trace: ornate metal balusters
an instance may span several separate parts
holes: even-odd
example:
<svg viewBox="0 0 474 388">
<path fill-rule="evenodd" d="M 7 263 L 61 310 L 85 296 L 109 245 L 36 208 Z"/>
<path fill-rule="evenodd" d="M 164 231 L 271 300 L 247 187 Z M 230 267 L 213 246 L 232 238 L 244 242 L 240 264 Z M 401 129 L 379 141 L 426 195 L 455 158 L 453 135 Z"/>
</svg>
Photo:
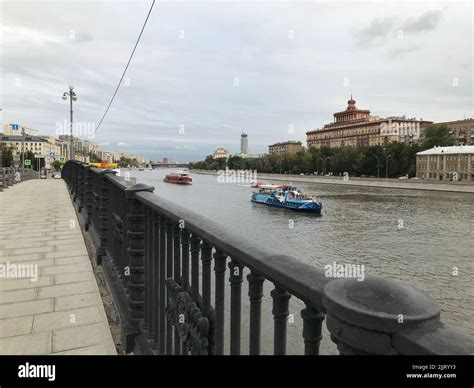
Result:
<svg viewBox="0 0 474 388">
<path fill-rule="evenodd" d="M 165 354 L 166 350 L 165 346 L 166 338 L 166 321 L 167 323 L 166 314 L 166 283 L 165 285 L 166 273 L 166 220 L 163 216 L 159 216 L 159 290 L 160 298 L 159 305 L 160 311 L 159 315 L 160 337 L 159 343 L 160 345 L 160 354 Z"/>
<path fill-rule="evenodd" d="M 153 216 L 153 248 L 152 250 L 153 254 L 152 258 L 153 264 L 153 285 L 152 289 L 153 295 L 152 317 L 153 327 L 153 344 L 152 346 L 155 351 L 159 349 L 160 339 L 160 325 L 161 307 L 160 280 L 160 267 L 161 263 L 160 250 L 160 236 L 159 232 L 160 224 L 158 214 L 154 213 Z"/>
<path fill-rule="evenodd" d="M 173 224 L 173 233 L 174 259 L 173 276 L 175 281 L 181 285 L 181 255 L 180 234 L 180 230 L 178 225 L 177 224 Z"/>
<path fill-rule="evenodd" d="M 190 286 L 189 279 L 190 253 L 189 248 L 190 250 L 190 234 L 186 229 L 181 229 L 181 236 L 182 258 L 182 267 L 181 284 L 184 291 L 189 292 Z M 186 343 L 182 341 L 182 354 L 187 355 L 188 351 Z"/>
<path fill-rule="evenodd" d="M 224 352 L 224 343 L 225 311 L 225 276 L 227 255 L 217 249 L 214 254 L 215 266 L 214 265 L 215 275 L 215 308 L 216 312 L 215 327 L 215 355 L 222 355 Z"/>
<path fill-rule="evenodd" d="M 212 245 L 204 240 L 202 243 L 201 250 L 202 272 L 202 310 L 205 317 L 209 317 L 210 312 L 211 308 L 211 273 L 212 251 Z"/>
<path fill-rule="evenodd" d="M 147 291 L 148 303 L 145 304 L 146 311 L 145 312 L 148 319 L 147 325 L 148 333 L 148 338 L 151 339 L 153 338 L 153 311 L 155 306 L 156 306 L 153 293 L 154 271 L 154 267 L 155 263 L 154 258 L 153 244 L 154 236 L 153 230 L 154 222 L 154 213 L 151 209 L 147 209 L 147 232 L 146 234 L 148 242 L 147 244 L 148 252 L 147 258 L 148 260 L 145 267 L 147 282 L 145 287 L 145 291 Z"/>
<path fill-rule="evenodd" d="M 97 251 L 97 259 L 96 257 L 97 264 L 101 264 L 103 258 L 107 253 L 111 247 L 109 245 L 109 218 L 111 214 L 110 209 L 109 192 L 110 194 L 109 187 L 110 183 L 106 177 L 106 174 L 114 174 L 114 172 L 110 170 L 105 170 L 100 173 L 100 186 L 99 209 L 99 227 L 100 245 Z"/>
<path fill-rule="evenodd" d="M 273 299 L 273 308 L 272 312 L 274 316 L 274 355 L 286 355 L 287 324 L 287 320 L 289 315 L 288 307 L 289 309 L 289 300 L 291 295 L 281 288 L 276 286 L 274 290 L 270 293 Z"/>
<path fill-rule="evenodd" d="M 250 302 L 250 325 L 249 348 L 249 355 L 260 355 L 261 331 L 261 302 L 263 295 L 263 288 L 264 278 L 253 271 L 246 277 L 249 283 L 249 290 L 248 294 Z"/>
<path fill-rule="evenodd" d="M 199 299 L 199 264 L 200 248 L 200 244 L 201 240 L 199 236 L 193 234 L 191 238 L 191 280 L 192 296 L 192 300 L 197 303 Z"/>
<path fill-rule="evenodd" d="M 85 218 L 85 231 L 88 231 L 90 226 L 92 222 L 93 204 L 92 183 L 92 171 L 90 165 L 83 168 L 84 174 L 84 185 L 85 211 L 86 209 Z"/>
<path fill-rule="evenodd" d="M 230 355 L 240 355 L 241 322 L 241 286 L 243 279 L 243 266 L 232 258 L 229 263 L 230 275 L 229 279 L 231 288 L 231 297 L 230 320 Z"/>
<path fill-rule="evenodd" d="M 319 355 L 319 348 L 322 337 L 322 323 L 325 317 L 324 314 L 317 309 L 310 306 L 306 303 L 306 308 L 301 311 L 301 316 L 303 319 L 303 335 L 305 346 L 305 355 Z"/>
<path fill-rule="evenodd" d="M 128 252 L 130 267 L 130 279 L 129 283 L 130 289 L 130 295 L 129 299 L 130 307 L 130 321 L 126 323 L 124 330 L 125 335 L 125 339 L 124 343 L 126 352 L 133 351 L 135 336 L 140 334 L 139 323 L 144 317 L 144 252 L 145 227 L 144 222 L 144 205 L 136 199 L 135 194 L 140 191 L 147 191 L 152 192 L 154 187 L 138 184 L 125 190 L 127 205 L 127 234 Z"/>
<path fill-rule="evenodd" d="M 181 284 L 181 257 L 180 234 L 180 230 L 178 224 L 173 224 L 173 236 L 174 270 L 174 274 L 173 276 L 175 281 L 179 284 Z M 174 355 L 181 355 L 181 339 L 178 332 L 177 327 L 175 327 L 174 340 Z"/>
<path fill-rule="evenodd" d="M 167 219 L 166 222 L 166 279 L 169 279 L 173 277 L 173 225 L 171 220 Z M 173 327 L 169 319 L 167 319 L 166 332 L 166 354 L 171 355 L 173 350 Z"/>
<path fill-rule="evenodd" d="M 145 305 L 143 328 L 148 335 L 149 326 L 150 320 L 151 307 L 150 298 L 150 278 L 151 274 L 150 267 L 150 241 L 151 243 L 150 234 L 150 212 L 151 212 L 149 208 L 144 208 L 144 227 L 145 225 L 144 234 L 145 239 L 144 252 L 144 295 Z"/>
<path fill-rule="evenodd" d="M 189 271 L 190 259 L 190 232 L 184 229 L 181 229 L 181 235 L 182 257 L 182 266 L 181 283 L 183 290 L 188 291 L 190 287 Z"/>
</svg>

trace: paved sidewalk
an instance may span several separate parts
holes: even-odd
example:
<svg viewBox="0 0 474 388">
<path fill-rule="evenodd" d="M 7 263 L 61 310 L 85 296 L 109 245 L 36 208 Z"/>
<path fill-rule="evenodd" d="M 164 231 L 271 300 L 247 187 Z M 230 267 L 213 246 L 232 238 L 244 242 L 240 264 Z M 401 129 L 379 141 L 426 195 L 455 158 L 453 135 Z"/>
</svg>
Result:
<svg viewBox="0 0 474 388">
<path fill-rule="evenodd" d="M 0 194 L 0 354 L 104 354 L 115 355 L 116 351 L 90 261 L 75 212 L 64 181 L 50 179 L 46 180 L 29 180 L 10 187 Z"/>
</svg>

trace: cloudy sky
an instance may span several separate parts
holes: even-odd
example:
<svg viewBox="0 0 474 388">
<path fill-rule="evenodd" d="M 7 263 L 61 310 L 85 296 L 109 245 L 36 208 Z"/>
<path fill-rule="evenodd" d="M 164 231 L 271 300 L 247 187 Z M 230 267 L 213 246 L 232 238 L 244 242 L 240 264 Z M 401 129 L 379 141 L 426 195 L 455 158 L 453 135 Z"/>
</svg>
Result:
<svg viewBox="0 0 474 388">
<path fill-rule="evenodd" d="M 289 139 L 305 141 L 305 132 L 331 121 L 334 112 L 344 109 L 352 92 L 358 106 L 380 116 L 403 115 L 437 121 L 474 117 L 473 70 L 473 8 L 471 2 L 437 2 L 243 1 L 176 1 L 157 1 L 141 41 L 111 109 L 92 141 L 102 145 L 104 149 L 135 152 L 155 160 L 168 156 L 180 161 L 199 160 L 221 145 L 232 152 L 238 151 L 241 131 L 248 133 L 250 153 L 266 152 L 268 144 Z M 75 107 L 75 120 L 87 127 L 98 123 L 116 87 L 152 1 L 42 1 L 2 0 L 1 66 L 2 70 L 0 105 L 3 123 L 17 123 L 38 129 L 40 133 L 54 135 L 69 116 L 68 104 L 60 98 L 69 85 L 74 85 L 78 98 Z"/>
</svg>

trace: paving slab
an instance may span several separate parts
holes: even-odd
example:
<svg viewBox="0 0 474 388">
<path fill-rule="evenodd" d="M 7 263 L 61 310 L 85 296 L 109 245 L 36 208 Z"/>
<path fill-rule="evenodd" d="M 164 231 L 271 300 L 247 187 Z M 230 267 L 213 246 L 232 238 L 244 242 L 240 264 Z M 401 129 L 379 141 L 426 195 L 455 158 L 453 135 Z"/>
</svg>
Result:
<svg viewBox="0 0 474 388">
<path fill-rule="evenodd" d="M 13 269 L 19 274 L 19 268 L 34 268 L 20 277 L 12 272 L 0 278 L 0 354 L 14 354 L 113 355 L 117 354 L 102 301 L 76 214 L 64 181 L 63 180 L 29 180 L 15 185 L 0 193 L 0 267 Z M 35 280 L 30 277 L 35 273 L 39 277 Z"/>
</svg>

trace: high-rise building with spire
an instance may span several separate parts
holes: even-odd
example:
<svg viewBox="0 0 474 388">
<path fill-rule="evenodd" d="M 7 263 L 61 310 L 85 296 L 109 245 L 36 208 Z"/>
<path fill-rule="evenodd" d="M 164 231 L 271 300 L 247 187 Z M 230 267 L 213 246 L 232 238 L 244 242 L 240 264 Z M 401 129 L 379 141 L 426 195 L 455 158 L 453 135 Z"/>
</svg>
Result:
<svg viewBox="0 0 474 388">
<path fill-rule="evenodd" d="M 241 151 L 240 151 L 242 155 L 247 155 L 248 153 L 248 135 L 244 133 L 242 133 L 241 136 Z"/>
</svg>

